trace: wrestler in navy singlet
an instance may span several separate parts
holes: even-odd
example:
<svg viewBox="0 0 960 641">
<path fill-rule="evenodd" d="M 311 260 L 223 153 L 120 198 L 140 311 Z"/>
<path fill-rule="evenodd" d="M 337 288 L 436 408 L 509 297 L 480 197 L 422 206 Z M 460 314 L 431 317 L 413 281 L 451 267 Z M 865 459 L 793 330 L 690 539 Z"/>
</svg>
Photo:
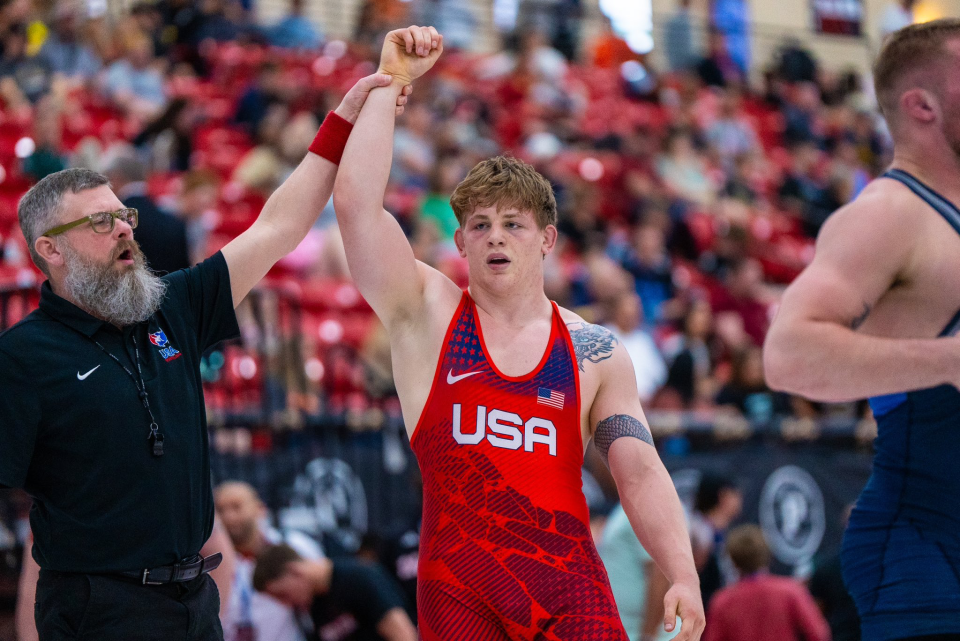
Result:
<svg viewBox="0 0 960 641">
<path fill-rule="evenodd" d="M 844 578 L 861 614 L 863 641 L 884 641 L 922 635 L 960 633 L 960 448 L 960 391 L 950 384 L 933 388 L 874 398 L 870 401 L 878 425 L 873 472 L 853 511 L 843 545 Z M 883 176 L 900 181 L 937 211 L 960 234 L 960 209 L 906 172 L 892 169 Z M 959 311 L 940 335 L 954 335 L 960 328 Z"/>
</svg>

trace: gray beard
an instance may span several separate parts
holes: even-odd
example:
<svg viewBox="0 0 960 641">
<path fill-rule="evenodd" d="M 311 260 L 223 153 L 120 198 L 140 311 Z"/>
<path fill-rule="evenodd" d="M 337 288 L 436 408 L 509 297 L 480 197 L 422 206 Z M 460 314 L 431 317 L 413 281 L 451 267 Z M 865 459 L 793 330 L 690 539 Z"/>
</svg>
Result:
<svg viewBox="0 0 960 641">
<path fill-rule="evenodd" d="M 119 327 L 140 323 L 151 317 L 159 308 L 165 296 L 166 283 L 147 269 L 143 254 L 135 244 L 131 249 L 135 264 L 132 268 L 119 272 L 113 264 L 99 264 L 88 260 L 81 256 L 67 243 L 61 243 L 61 249 L 69 266 L 69 271 L 64 281 L 65 293 L 80 307 L 89 313 Z"/>
</svg>

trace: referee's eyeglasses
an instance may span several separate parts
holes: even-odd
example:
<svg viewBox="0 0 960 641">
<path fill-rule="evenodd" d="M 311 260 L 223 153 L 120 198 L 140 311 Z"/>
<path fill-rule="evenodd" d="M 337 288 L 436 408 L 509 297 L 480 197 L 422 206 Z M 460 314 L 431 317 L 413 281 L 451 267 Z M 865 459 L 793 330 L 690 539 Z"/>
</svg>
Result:
<svg viewBox="0 0 960 641">
<path fill-rule="evenodd" d="M 136 228 L 138 223 L 138 210 L 134 208 L 124 208 L 114 211 L 99 212 L 53 228 L 41 235 L 52 237 L 89 222 L 95 233 L 110 233 L 114 230 L 116 219 L 122 220 L 132 228 Z"/>
</svg>

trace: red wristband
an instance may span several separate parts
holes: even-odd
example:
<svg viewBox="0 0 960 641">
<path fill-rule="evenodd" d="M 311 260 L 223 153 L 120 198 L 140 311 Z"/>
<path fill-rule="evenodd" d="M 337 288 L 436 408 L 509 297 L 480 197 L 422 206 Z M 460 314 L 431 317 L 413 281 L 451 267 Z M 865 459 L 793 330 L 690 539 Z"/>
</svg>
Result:
<svg viewBox="0 0 960 641">
<path fill-rule="evenodd" d="M 324 158 L 335 164 L 339 164 L 348 138 L 354 126 L 331 110 L 324 120 L 315 138 L 307 150 Z"/>
</svg>

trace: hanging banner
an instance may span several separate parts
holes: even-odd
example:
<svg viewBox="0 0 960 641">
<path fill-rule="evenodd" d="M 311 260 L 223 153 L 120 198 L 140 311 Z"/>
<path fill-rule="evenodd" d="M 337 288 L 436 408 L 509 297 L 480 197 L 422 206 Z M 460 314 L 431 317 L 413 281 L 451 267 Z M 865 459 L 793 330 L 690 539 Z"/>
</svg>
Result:
<svg viewBox="0 0 960 641">
<path fill-rule="evenodd" d="M 837 35 L 858 36 L 862 35 L 862 25 L 864 12 L 862 0 L 812 0 L 813 26 L 816 33 Z"/>
</svg>

